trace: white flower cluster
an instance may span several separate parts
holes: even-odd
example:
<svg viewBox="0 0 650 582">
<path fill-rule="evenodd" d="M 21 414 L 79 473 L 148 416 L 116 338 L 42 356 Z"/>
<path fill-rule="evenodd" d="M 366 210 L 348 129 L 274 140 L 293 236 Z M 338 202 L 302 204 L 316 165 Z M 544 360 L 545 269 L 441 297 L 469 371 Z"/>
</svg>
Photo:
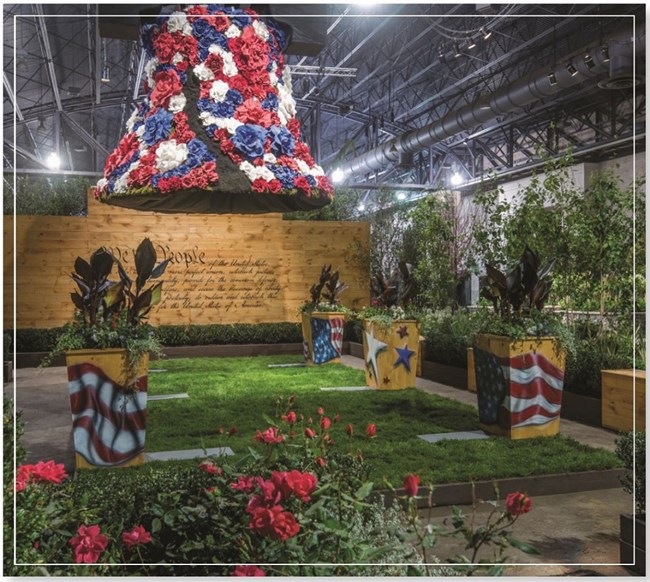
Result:
<svg viewBox="0 0 650 582">
<path fill-rule="evenodd" d="M 172 170 L 185 162 L 188 156 L 188 150 L 187 145 L 183 143 L 177 145 L 176 140 L 172 139 L 160 143 L 156 151 L 156 167 L 161 172 Z"/>
<path fill-rule="evenodd" d="M 259 178 L 269 181 L 275 179 L 275 174 L 265 166 L 255 166 L 248 161 L 244 161 L 238 166 L 247 176 L 251 181 L 251 182 Z"/>
<path fill-rule="evenodd" d="M 192 29 L 191 24 L 187 21 L 187 17 L 185 13 L 181 12 L 173 12 L 170 16 L 167 22 L 167 27 L 169 32 L 174 32 L 179 31 L 188 36 L 192 36 Z"/>
</svg>

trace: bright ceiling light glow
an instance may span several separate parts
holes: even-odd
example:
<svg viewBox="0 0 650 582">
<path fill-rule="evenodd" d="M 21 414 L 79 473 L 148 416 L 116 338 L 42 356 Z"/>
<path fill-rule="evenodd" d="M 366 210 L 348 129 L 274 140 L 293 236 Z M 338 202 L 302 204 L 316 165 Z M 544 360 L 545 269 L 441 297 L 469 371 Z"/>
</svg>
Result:
<svg viewBox="0 0 650 582">
<path fill-rule="evenodd" d="M 454 172 L 451 177 L 450 179 L 451 185 L 456 186 L 461 185 L 464 181 L 462 176 L 458 172 Z"/>
<path fill-rule="evenodd" d="M 46 163 L 49 168 L 54 170 L 58 170 L 60 166 L 60 159 L 58 155 L 54 152 L 53 152 L 51 153 L 50 153 L 46 160 Z"/>
<path fill-rule="evenodd" d="M 358 206 L 357 209 L 361 212 L 363 212 L 365 210 L 365 206 L 362 201 Z"/>
<path fill-rule="evenodd" d="M 398 192 L 397 195 L 397 199 L 401 201 L 405 200 L 406 198 L 407 197 L 405 192 Z"/>
<path fill-rule="evenodd" d="M 332 173 L 331 178 L 334 183 L 339 183 L 344 180 L 345 175 L 343 171 L 339 168 L 336 168 Z"/>
</svg>

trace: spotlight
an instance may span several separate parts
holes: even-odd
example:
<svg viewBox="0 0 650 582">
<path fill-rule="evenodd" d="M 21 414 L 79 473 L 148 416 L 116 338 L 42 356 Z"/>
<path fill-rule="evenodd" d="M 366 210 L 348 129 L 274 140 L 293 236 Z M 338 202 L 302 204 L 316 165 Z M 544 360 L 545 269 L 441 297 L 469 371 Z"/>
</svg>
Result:
<svg viewBox="0 0 650 582">
<path fill-rule="evenodd" d="M 454 56 L 457 58 L 461 56 L 462 54 L 460 50 L 459 44 L 456 40 L 453 45 L 454 47 Z"/>
<path fill-rule="evenodd" d="M 463 178 L 458 172 L 454 172 L 450 178 L 450 182 L 452 186 L 456 186 L 460 185 L 464 182 Z"/>
<path fill-rule="evenodd" d="M 60 166 L 60 159 L 58 155 L 54 152 L 53 152 L 51 153 L 50 153 L 46 160 L 46 163 L 49 168 L 54 170 L 58 170 Z"/>
<path fill-rule="evenodd" d="M 491 109 L 489 101 L 490 101 L 489 96 L 490 95 L 483 93 L 479 93 L 477 101 L 479 105 L 479 109 L 483 110 L 487 110 Z"/>
<path fill-rule="evenodd" d="M 554 72 L 550 72 L 548 75 L 548 78 L 551 86 L 556 86 L 557 84 L 557 80 Z"/>
<path fill-rule="evenodd" d="M 474 49 L 476 46 L 476 44 L 472 37 L 467 37 L 466 42 L 467 49 L 470 50 Z"/>
<path fill-rule="evenodd" d="M 572 77 L 577 75 L 579 73 L 578 72 L 577 68 L 573 65 L 571 61 L 570 61 L 566 63 L 565 67 Z"/>
<path fill-rule="evenodd" d="M 609 49 L 608 45 L 603 45 L 601 48 L 601 53 L 603 58 L 603 62 L 609 62 L 610 58 L 609 53 Z"/>
<path fill-rule="evenodd" d="M 397 195 L 397 199 L 401 201 L 404 201 L 406 198 L 407 197 L 405 192 L 398 192 Z"/>
<path fill-rule="evenodd" d="M 442 49 L 443 48 L 439 48 L 438 52 L 440 61 L 443 62 L 445 62 L 445 54 Z"/>
<path fill-rule="evenodd" d="M 110 83 L 110 69 L 107 64 L 102 68 L 101 81 L 101 82 L 105 84 Z"/>
<path fill-rule="evenodd" d="M 333 183 L 340 183 L 345 178 L 345 174 L 344 173 L 340 168 L 336 168 L 332 173 L 331 178 Z"/>
<path fill-rule="evenodd" d="M 588 53 L 584 55 L 584 61 L 588 69 L 592 70 L 595 66 L 595 64 L 591 56 Z"/>
<path fill-rule="evenodd" d="M 360 202 L 357 208 L 360 212 L 363 212 L 365 210 L 365 206 L 363 202 Z"/>
<path fill-rule="evenodd" d="M 484 40 L 488 40 L 492 34 L 492 31 L 488 29 L 490 28 L 484 27 L 486 28 L 482 27 L 479 30 L 482 35 Z"/>
</svg>

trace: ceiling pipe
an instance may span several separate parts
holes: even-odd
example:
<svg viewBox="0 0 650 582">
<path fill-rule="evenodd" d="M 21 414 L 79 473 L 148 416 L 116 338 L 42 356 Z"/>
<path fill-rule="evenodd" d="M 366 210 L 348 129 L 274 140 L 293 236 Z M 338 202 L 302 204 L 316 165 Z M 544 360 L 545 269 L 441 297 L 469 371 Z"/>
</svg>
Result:
<svg viewBox="0 0 650 582">
<path fill-rule="evenodd" d="M 352 174 L 366 173 L 383 168 L 386 164 L 398 162 L 401 154 L 418 152 L 453 136 L 482 124 L 488 123 L 507 113 L 526 106 L 542 98 L 551 96 L 562 90 L 578 84 L 587 79 L 597 77 L 609 71 L 609 56 L 603 45 L 599 44 L 583 50 L 573 56 L 558 59 L 555 67 L 544 67 L 496 91 L 489 96 L 488 107 L 483 96 L 472 103 L 449 113 L 435 122 L 420 129 L 409 132 L 386 142 L 360 156 L 341 163 L 338 167 L 348 176 Z M 610 36 L 605 46 L 614 43 L 624 43 L 631 44 L 633 40 L 636 51 L 645 50 L 645 25 L 637 29 L 634 40 L 630 27 L 619 31 Z"/>
</svg>

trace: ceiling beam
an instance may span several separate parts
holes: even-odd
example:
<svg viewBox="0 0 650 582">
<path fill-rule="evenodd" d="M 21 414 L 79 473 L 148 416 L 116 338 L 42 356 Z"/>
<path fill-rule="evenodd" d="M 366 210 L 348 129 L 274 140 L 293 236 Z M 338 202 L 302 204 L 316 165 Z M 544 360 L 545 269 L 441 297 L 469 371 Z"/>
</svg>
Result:
<svg viewBox="0 0 650 582">
<path fill-rule="evenodd" d="M 57 111 L 63 112 L 60 93 L 56 77 L 56 73 L 54 68 L 54 64 L 45 21 L 41 4 L 33 4 L 33 10 L 37 18 L 38 30 L 44 57 L 46 61 L 46 65 L 51 87 L 56 105 Z"/>
<path fill-rule="evenodd" d="M 15 144 L 7 139 L 3 139 L 4 144 L 13 150 L 17 153 L 30 160 L 38 165 L 43 168 L 47 168 L 46 164 L 32 153 L 26 150 L 22 147 Z"/>
<path fill-rule="evenodd" d="M 87 131 L 68 114 L 64 112 L 62 115 L 66 122 L 71 128 L 76 133 L 89 145 L 100 152 L 105 156 L 107 156 L 111 153 L 101 144 Z"/>
</svg>

